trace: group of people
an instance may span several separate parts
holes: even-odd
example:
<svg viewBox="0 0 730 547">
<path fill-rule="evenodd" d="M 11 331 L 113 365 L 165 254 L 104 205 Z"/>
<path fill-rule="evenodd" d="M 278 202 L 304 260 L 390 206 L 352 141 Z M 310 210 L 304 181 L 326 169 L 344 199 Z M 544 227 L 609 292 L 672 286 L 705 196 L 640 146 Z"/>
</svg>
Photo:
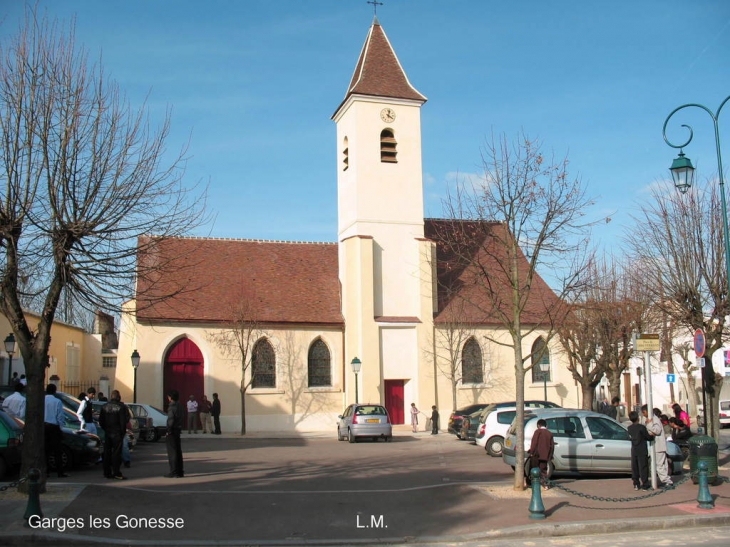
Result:
<svg viewBox="0 0 730 547">
<path fill-rule="evenodd" d="M 439 426 L 439 420 L 440 416 L 436 406 L 432 404 L 432 410 L 430 418 L 431 430 L 431 434 L 434 435 L 438 434 Z M 411 407 L 410 411 L 411 419 L 412 430 L 414 433 L 418 431 L 418 418 L 419 414 L 424 414 L 416 407 L 415 403 L 411 403 Z"/>
<path fill-rule="evenodd" d="M 190 394 L 187 403 L 187 424 L 188 434 L 194 433 L 197 434 L 199 421 L 203 433 L 221 434 L 220 422 L 221 404 L 217 393 L 213 393 L 213 401 L 209 401 L 206 395 L 203 395 L 202 402 L 197 402 L 194 395 Z"/>
</svg>

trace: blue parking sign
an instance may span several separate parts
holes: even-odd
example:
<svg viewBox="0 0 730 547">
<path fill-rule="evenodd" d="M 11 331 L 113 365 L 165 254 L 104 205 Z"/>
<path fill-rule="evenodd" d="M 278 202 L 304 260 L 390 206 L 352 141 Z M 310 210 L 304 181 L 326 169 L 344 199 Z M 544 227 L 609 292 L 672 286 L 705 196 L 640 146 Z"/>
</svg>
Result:
<svg viewBox="0 0 730 547">
<path fill-rule="evenodd" d="M 676 383 L 676 375 L 674 374 L 667 374 L 666 376 L 667 378 L 667 382 L 670 383 Z"/>
</svg>

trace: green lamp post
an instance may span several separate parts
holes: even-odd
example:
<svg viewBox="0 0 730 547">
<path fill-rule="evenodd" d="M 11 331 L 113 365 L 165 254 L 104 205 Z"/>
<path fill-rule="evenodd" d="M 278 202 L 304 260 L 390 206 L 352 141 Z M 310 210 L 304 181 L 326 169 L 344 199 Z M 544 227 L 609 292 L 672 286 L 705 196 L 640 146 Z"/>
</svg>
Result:
<svg viewBox="0 0 730 547">
<path fill-rule="evenodd" d="M 356 357 L 351 360 L 351 366 L 355 376 L 355 404 L 359 403 L 358 396 L 358 375 L 361 369 L 362 364 L 361 360 Z"/>
</svg>

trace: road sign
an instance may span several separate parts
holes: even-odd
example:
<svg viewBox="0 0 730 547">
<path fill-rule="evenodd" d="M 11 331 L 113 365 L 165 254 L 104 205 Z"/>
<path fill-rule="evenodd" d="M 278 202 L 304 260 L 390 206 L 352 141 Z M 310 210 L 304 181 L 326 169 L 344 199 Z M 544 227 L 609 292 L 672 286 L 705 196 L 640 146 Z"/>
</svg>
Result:
<svg viewBox="0 0 730 547">
<path fill-rule="evenodd" d="M 702 329 L 697 329 L 694 334 L 694 349 L 697 357 L 699 358 L 704 356 L 706 347 L 706 342 L 705 335 Z"/>
<path fill-rule="evenodd" d="M 660 340 L 658 334 L 650 334 L 642 333 L 637 336 L 635 340 L 636 344 L 635 351 L 660 351 Z"/>
<path fill-rule="evenodd" d="M 666 376 L 668 384 L 669 383 L 676 383 L 676 375 L 674 374 L 667 374 Z"/>
</svg>

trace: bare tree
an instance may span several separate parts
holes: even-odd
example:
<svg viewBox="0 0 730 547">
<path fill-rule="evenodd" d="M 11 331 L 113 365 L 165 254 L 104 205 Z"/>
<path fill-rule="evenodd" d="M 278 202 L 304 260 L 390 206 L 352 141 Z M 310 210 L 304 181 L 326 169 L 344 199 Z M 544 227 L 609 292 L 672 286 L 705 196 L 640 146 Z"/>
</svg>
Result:
<svg viewBox="0 0 730 547">
<path fill-rule="evenodd" d="M 487 141 L 482 158 L 483 178 L 461 181 L 445 201 L 446 215 L 455 220 L 443 222 L 436 238 L 438 251 L 450 257 L 459 274 L 454 276 L 453 297 L 463 299 L 474 323 L 498 325 L 508 333 L 507 340 L 488 336 L 490 342 L 511 348 L 513 352 L 517 409 L 517 452 L 514 488 L 524 489 L 524 428 L 523 415 L 525 374 L 541 357 L 523 353 L 523 341 L 535 333 L 544 339 L 543 351 L 555 334 L 567 311 L 565 300 L 576 293 L 581 273 L 585 266 L 589 222 L 585 218 L 587 208 L 593 203 L 586 198 L 582 181 L 568 177 L 567 159 L 547 161 L 538 142 L 521 135 L 513 145 L 505 136 Z M 538 268 L 551 272 L 558 292 L 551 290 L 538 273 Z"/>
<path fill-rule="evenodd" d="M 208 332 L 208 338 L 221 350 L 222 354 L 236 360 L 240 370 L 241 378 L 239 387 L 241 410 L 241 435 L 246 435 L 246 394 L 256 378 L 253 368 L 254 354 L 258 340 L 269 337 L 268 332 L 258 318 L 258 309 L 254 297 L 244 291 L 238 298 L 231 301 L 229 315 L 232 319 L 228 325 L 219 331 Z"/>
<path fill-rule="evenodd" d="M 712 355 L 722 347 L 727 335 L 725 326 L 730 309 L 727 273 L 725 267 L 723 238 L 717 236 L 722 230 L 722 213 L 716 184 L 697 185 L 685 194 L 678 193 L 668 185 L 653 187 L 650 201 L 643 208 L 627 238 L 643 270 L 652 273 L 652 278 L 661 280 L 649 285 L 656 307 L 680 328 L 685 327 L 690 333 L 702 328 L 706 336 L 705 366 L 703 372 L 708 403 L 708 433 L 718 438 L 718 398 L 723 378 L 716 374 L 712 365 Z"/>
<path fill-rule="evenodd" d="M 125 100 L 117 85 L 108 79 L 99 65 L 89 65 L 85 51 L 74 44 L 73 24 L 64 30 L 59 23 L 37 18 L 30 8 L 17 34 L 0 42 L 0 247 L 1 251 L 0 310 L 9 320 L 25 364 L 28 381 L 26 422 L 22 460 L 22 475 L 33 467 L 41 468 L 45 482 L 43 384 L 52 325 L 62 296 L 80 309 L 117 311 L 122 300 L 132 298 L 135 279 L 151 278 L 154 273 L 174 265 L 175 258 L 158 255 L 156 261 L 135 264 L 138 251 L 154 252 L 158 238 L 141 237 L 148 233 L 161 237 L 184 234 L 203 223 L 204 201 L 188 193 L 181 184 L 184 162 L 182 154 L 163 164 L 170 119 L 169 112 L 158 129 L 152 128 L 144 108 L 134 111 Z M 36 324 L 29 324 L 23 305 L 31 303 L 40 317 Z"/>
<path fill-rule="evenodd" d="M 700 394 L 700 390 L 698 390 L 694 374 L 698 369 L 689 359 L 689 354 L 692 349 L 691 345 L 688 343 L 685 343 L 674 346 L 674 350 L 679 354 L 682 360 L 682 369 L 684 373 L 685 381 L 680 375 L 680 380 L 684 383 L 686 380 L 685 391 L 692 400 L 696 408 L 702 404 Z"/>
</svg>

